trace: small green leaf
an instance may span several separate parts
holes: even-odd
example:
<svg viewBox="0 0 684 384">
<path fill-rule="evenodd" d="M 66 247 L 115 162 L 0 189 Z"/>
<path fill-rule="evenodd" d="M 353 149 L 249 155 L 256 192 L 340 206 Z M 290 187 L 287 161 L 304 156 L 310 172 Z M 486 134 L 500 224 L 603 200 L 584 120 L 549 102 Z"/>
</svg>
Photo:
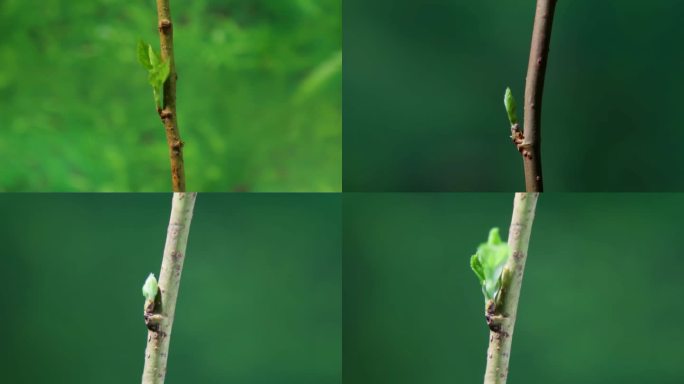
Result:
<svg viewBox="0 0 684 384">
<path fill-rule="evenodd" d="M 487 243 L 483 243 L 478 247 L 477 252 L 471 259 L 471 267 L 475 273 L 483 287 L 483 291 L 486 301 L 494 298 L 501 286 L 501 275 L 510 254 L 510 248 L 501 239 L 498 228 L 492 228 L 489 233 L 488 239 Z"/>
<path fill-rule="evenodd" d="M 150 79 L 150 83 L 154 86 L 161 87 L 168 78 L 170 71 L 170 63 L 168 60 L 162 62 L 157 65 L 153 66 L 149 73 Z"/>
<path fill-rule="evenodd" d="M 157 66 L 161 61 L 161 59 L 159 55 L 155 52 L 152 46 L 148 44 L 148 53 L 151 65 L 153 67 Z"/>
<path fill-rule="evenodd" d="M 498 228 L 492 228 L 489 233 L 488 236 L 487 244 L 490 245 L 498 245 L 502 243 L 502 242 Z"/>
<path fill-rule="evenodd" d="M 505 93 L 504 99 L 504 103 L 507 113 L 510 124 L 514 125 L 518 123 L 516 112 L 516 102 L 509 87 L 507 87 Z"/>
<path fill-rule="evenodd" d="M 471 258 L 470 265 L 471 263 L 471 268 L 474 272 L 480 281 L 481 284 L 484 284 L 485 280 L 485 278 L 483 268 L 481 264 L 477 255 L 473 255 Z"/>
<path fill-rule="evenodd" d="M 168 78 L 170 70 L 170 65 L 169 61 L 164 61 L 153 67 L 149 72 L 149 82 L 152 87 L 156 105 L 161 109 L 163 106 L 161 100 L 162 88 L 164 83 Z"/>
<path fill-rule="evenodd" d="M 158 293 L 158 283 L 153 273 L 150 273 L 143 286 L 142 289 L 143 296 L 148 300 L 153 301 Z"/>
<path fill-rule="evenodd" d="M 148 79 L 151 86 L 161 88 L 168 77 L 170 70 L 170 66 L 168 61 L 165 61 L 154 66 L 149 70 L 149 74 Z"/>
<path fill-rule="evenodd" d="M 152 87 L 156 105 L 161 109 L 163 106 L 161 100 L 161 91 L 164 83 L 168 78 L 170 71 L 170 61 L 164 61 L 157 65 L 152 68 L 149 72 L 149 81 Z"/>
<path fill-rule="evenodd" d="M 149 70 L 153 67 L 152 66 L 150 62 L 150 58 L 148 52 L 148 44 L 146 44 L 143 40 L 139 40 L 137 46 L 137 58 L 139 63 L 144 67 Z"/>
<path fill-rule="evenodd" d="M 161 109 L 163 107 L 162 102 L 162 89 L 164 82 L 168 79 L 170 72 L 170 60 L 162 61 L 160 55 L 155 51 L 151 45 L 139 39 L 137 50 L 138 61 L 148 70 L 148 80 L 153 89 L 153 94 L 156 106 Z"/>
<path fill-rule="evenodd" d="M 504 267 L 502 273 L 499 278 L 499 287 L 500 287 L 496 292 L 495 297 L 494 295 L 494 300 L 496 303 L 500 303 L 502 291 L 503 291 L 503 287 L 510 286 L 511 278 L 512 278 L 510 270 L 508 268 Z"/>
</svg>

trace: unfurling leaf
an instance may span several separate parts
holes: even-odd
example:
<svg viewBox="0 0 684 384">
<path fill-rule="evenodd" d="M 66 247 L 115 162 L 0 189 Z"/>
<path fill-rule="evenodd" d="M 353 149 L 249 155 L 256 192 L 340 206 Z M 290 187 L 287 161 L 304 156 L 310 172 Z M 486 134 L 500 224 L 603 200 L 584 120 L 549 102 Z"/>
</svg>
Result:
<svg viewBox="0 0 684 384">
<path fill-rule="evenodd" d="M 506 243 L 501 240 L 498 227 L 490 230 L 487 243 L 482 243 L 478 248 L 476 254 L 471 257 L 470 265 L 483 288 L 483 292 L 486 301 L 494 298 L 501 287 L 501 277 L 504 267 L 510 254 L 510 249 Z"/>
<path fill-rule="evenodd" d="M 162 88 L 164 83 L 167 79 L 169 75 L 170 71 L 170 61 L 164 61 L 154 66 L 149 72 L 149 81 L 153 89 L 155 103 L 159 109 L 163 108 L 161 97 L 162 93 Z"/>
<path fill-rule="evenodd" d="M 511 126 L 517 124 L 518 121 L 516 113 L 516 106 L 517 108 L 516 102 L 509 87 L 507 87 L 505 93 L 504 99 L 504 103 Z"/>
<path fill-rule="evenodd" d="M 167 79 L 169 75 L 170 69 L 170 65 L 169 61 L 165 61 L 155 65 L 149 70 L 148 77 L 149 82 L 153 89 L 153 93 L 155 101 L 156 106 L 160 109 L 163 107 L 162 102 L 162 88 L 164 83 Z"/>
<path fill-rule="evenodd" d="M 485 280 L 485 278 L 482 264 L 481 264 L 477 255 L 473 255 L 470 260 L 471 268 L 474 272 L 478 278 L 481 284 L 484 284 Z"/>
<path fill-rule="evenodd" d="M 160 55 L 155 51 L 151 45 L 139 39 L 137 47 L 137 59 L 148 71 L 148 80 L 153 89 L 153 93 L 156 105 L 159 109 L 163 108 L 162 101 L 162 89 L 164 82 L 168 79 L 170 72 L 170 61 L 168 60 L 162 61 Z"/>
<path fill-rule="evenodd" d="M 158 292 L 158 284 L 156 279 L 153 273 L 150 273 L 143 286 L 142 289 L 143 296 L 150 301 L 154 301 L 156 296 Z"/>
<path fill-rule="evenodd" d="M 157 64 L 152 67 L 149 72 L 149 81 L 152 86 L 155 87 L 161 88 L 168 77 L 170 72 L 170 63 L 168 60 Z"/>
<path fill-rule="evenodd" d="M 161 58 L 160 57 L 154 50 L 152 46 L 148 44 L 148 53 L 150 60 L 151 65 L 152 67 L 156 66 L 161 62 Z"/>
<path fill-rule="evenodd" d="M 143 41 L 139 39 L 137 46 L 137 58 L 139 63 L 149 71 L 152 67 L 150 60 L 149 53 L 148 47 L 150 46 Z"/>
</svg>

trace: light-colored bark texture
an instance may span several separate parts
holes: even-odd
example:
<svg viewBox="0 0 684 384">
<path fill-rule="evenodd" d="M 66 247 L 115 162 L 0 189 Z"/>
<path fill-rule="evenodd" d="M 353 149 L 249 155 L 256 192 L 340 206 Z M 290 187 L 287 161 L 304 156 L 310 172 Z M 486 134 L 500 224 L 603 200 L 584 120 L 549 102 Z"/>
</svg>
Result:
<svg viewBox="0 0 684 384">
<path fill-rule="evenodd" d="M 145 317 L 148 328 L 147 345 L 145 355 L 145 360 L 142 384 L 163 384 L 165 379 L 170 339 L 174 318 L 176 304 L 189 233 L 197 193 L 173 193 L 172 207 L 158 284 L 159 289 L 155 303 L 146 309 Z"/>
<path fill-rule="evenodd" d="M 484 384 L 505 384 L 507 379 L 512 339 L 516 317 L 529 241 L 539 193 L 515 193 L 514 204 L 512 218 L 508 236 L 508 244 L 510 248 L 511 254 L 505 265 L 501 291 L 497 303 L 489 302 L 486 309 L 486 315 L 490 328 L 489 345 L 487 355 L 487 366 L 484 380 Z"/>
</svg>

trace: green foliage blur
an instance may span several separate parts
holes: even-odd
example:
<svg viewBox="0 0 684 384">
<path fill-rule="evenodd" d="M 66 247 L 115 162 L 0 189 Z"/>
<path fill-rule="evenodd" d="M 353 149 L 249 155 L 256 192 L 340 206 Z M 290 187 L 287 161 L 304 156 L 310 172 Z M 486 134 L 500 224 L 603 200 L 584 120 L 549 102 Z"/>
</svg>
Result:
<svg viewBox="0 0 684 384">
<path fill-rule="evenodd" d="M 187 189 L 198 191 L 341 191 L 341 0 L 198 0 L 190 2 L 172 1 L 178 85 L 178 119 L 185 146 Z M 140 38 L 158 45 L 156 5 L 153 0 L 139 1 L 105 0 L 93 2 L 85 1 L 44 0 L 39 3 L 19 0 L 0 1 L 0 159 L 4 165 L 0 177 L 0 191 L 170 191 L 168 148 L 145 71 L 136 61 L 136 43 Z"/>
<path fill-rule="evenodd" d="M 684 262 L 681 240 L 681 219 L 684 214 L 684 196 L 667 194 L 544 194 L 539 200 L 529 250 L 512 348 L 509 383 L 602 384 L 683 383 L 684 377 L 681 348 L 684 337 L 677 327 L 684 314 L 682 273 Z M 357 384 L 374 383 L 413 384 L 481 383 L 484 375 L 489 332 L 485 319 L 481 289 L 468 261 L 489 228 L 499 226 L 507 239 L 514 194 L 351 194 L 344 196 L 343 256 L 343 374 L 345 382 Z"/>
<path fill-rule="evenodd" d="M 510 127 L 502 100 L 507 85 L 519 102 L 518 117 L 523 118 L 522 106 L 535 7 L 535 1 L 458 0 L 419 2 L 408 0 L 346 0 L 344 8 L 344 191 L 518 191 L 524 189 L 522 159 L 510 139 Z M 543 103 L 543 167 L 546 191 L 684 191 L 684 109 L 682 103 L 684 56 L 679 37 L 684 4 L 681 0 L 642 1 L 638 0 L 603 1 L 577 0 L 558 2 L 553 30 Z"/>
<path fill-rule="evenodd" d="M 341 384 L 341 197 L 329 194 L 223 194 L 198 194 L 173 327 L 166 383 Z M 150 271 L 158 275 L 170 212 L 171 194 L 0 194 L 0 209 L 5 218 L 0 225 L 1 258 L 0 281 L 0 369 L 3 383 L 97 383 L 104 384 L 139 383 L 143 368 L 147 331 L 142 317 L 144 300 L 140 290 Z"/>
</svg>

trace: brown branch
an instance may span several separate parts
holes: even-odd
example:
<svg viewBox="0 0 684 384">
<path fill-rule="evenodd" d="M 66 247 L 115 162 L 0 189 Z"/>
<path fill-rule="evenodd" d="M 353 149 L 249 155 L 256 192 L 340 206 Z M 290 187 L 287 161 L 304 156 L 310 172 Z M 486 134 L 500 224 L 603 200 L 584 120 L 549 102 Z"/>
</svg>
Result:
<svg viewBox="0 0 684 384">
<path fill-rule="evenodd" d="M 543 192 L 543 186 L 541 152 L 541 119 L 543 90 L 550 43 L 553 18 L 557 0 L 537 0 L 526 82 L 524 101 L 524 140 L 518 147 L 521 152 L 526 151 L 528 156 L 523 156 L 526 190 L 528 192 Z"/>
<path fill-rule="evenodd" d="M 172 178 L 172 186 L 174 192 L 186 192 L 183 153 L 183 147 L 184 143 L 181 139 L 177 123 L 176 104 L 176 88 L 177 76 L 175 64 L 173 45 L 173 27 L 170 9 L 170 0 L 157 0 L 158 26 L 160 36 L 161 56 L 162 60 L 169 60 L 170 64 L 170 69 L 169 76 L 163 87 L 163 106 L 162 110 L 158 111 L 165 128 L 170 157 L 171 172 Z"/>
</svg>

